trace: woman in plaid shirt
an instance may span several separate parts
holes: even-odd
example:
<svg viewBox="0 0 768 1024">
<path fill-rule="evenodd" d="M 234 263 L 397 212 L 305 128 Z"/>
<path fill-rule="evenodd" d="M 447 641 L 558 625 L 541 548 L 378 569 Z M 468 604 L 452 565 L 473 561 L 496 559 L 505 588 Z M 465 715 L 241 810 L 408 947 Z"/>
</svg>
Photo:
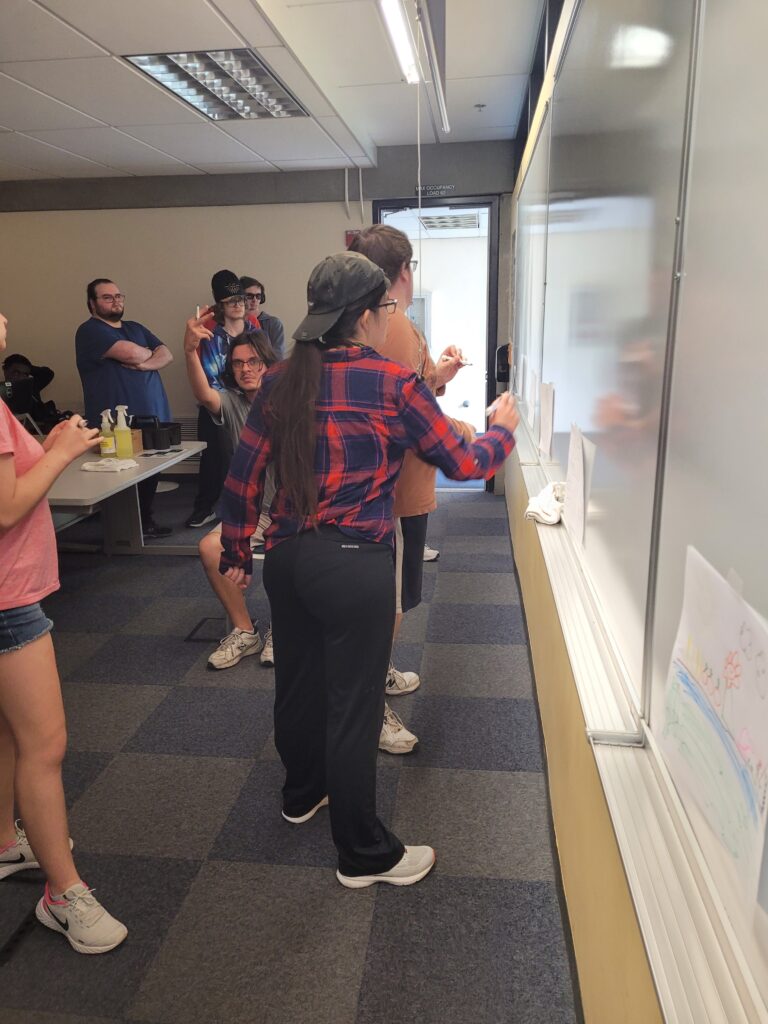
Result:
<svg viewBox="0 0 768 1024">
<path fill-rule="evenodd" d="M 488 432 L 471 444 L 462 439 L 443 414 L 428 387 L 415 373 L 378 355 L 395 302 L 387 299 L 388 281 L 381 270 L 364 256 L 348 252 L 327 258 L 313 270 L 308 286 L 308 315 L 294 334 L 296 344 L 290 359 L 267 372 L 241 436 L 222 495 L 222 573 L 246 588 L 252 571 L 249 537 L 257 527 L 267 465 L 274 462 L 278 487 L 267 532 L 263 579 L 271 605 L 275 654 L 275 742 L 287 773 L 283 793 L 283 817 L 299 825 L 329 804 L 332 836 L 338 851 L 338 881 L 357 889 L 380 881 L 404 886 L 421 880 L 433 866 L 435 855 L 430 846 L 404 846 L 376 816 L 376 760 L 395 611 L 393 548 L 393 491 L 406 449 L 412 449 L 454 479 L 488 479 L 500 468 L 513 446 L 518 416 L 509 394 L 498 400 Z"/>
</svg>

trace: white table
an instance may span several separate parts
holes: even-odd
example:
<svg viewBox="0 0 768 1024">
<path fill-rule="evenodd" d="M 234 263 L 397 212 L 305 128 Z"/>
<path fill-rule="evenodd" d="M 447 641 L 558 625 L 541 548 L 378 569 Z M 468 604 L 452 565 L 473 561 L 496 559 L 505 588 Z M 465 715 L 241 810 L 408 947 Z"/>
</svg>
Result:
<svg viewBox="0 0 768 1024">
<path fill-rule="evenodd" d="M 59 477 L 49 492 L 48 499 L 58 531 L 93 513 L 98 506 L 101 512 L 104 532 L 104 551 L 108 554 L 187 554 L 197 549 L 186 545 L 144 545 L 136 484 L 166 470 L 205 449 L 205 441 L 182 442 L 166 454 L 137 453 L 134 458 L 138 464 L 137 468 L 114 473 L 88 472 L 81 469 L 82 464 L 99 458 L 98 454 L 90 453 L 74 461 Z"/>
</svg>

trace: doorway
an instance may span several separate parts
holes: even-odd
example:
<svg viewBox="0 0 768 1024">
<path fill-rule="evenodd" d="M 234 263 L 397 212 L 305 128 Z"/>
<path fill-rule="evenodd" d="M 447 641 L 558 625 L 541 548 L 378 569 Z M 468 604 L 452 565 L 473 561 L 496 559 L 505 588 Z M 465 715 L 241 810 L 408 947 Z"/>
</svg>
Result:
<svg viewBox="0 0 768 1024">
<path fill-rule="evenodd" d="M 490 296 L 495 295 L 498 275 L 498 201 L 494 196 L 463 199 L 423 199 L 420 207 L 414 200 L 375 201 L 373 211 L 374 222 L 387 224 L 404 232 L 411 242 L 418 265 L 414 274 L 414 301 L 407 314 L 425 336 L 435 359 L 450 344 L 461 348 L 469 364 L 461 369 L 438 402 L 447 415 L 472 424 L 479 434 L 486 429 L 485 409 L 495 396 L 494 367 L 497 306 Z M 438 471 L 437 489 L 484 488 L 484 481 L 449 481 Z"/>
</svg>

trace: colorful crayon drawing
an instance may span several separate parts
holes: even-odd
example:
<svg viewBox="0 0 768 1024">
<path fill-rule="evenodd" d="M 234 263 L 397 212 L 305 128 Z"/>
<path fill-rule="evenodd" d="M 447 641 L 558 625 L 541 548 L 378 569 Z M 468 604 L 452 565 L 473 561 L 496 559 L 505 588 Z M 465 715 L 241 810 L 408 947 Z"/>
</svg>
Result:
<svg viewBox="0 0 768 1024">
<path fill-rule="evenodd" d="M 766 671 L 768 626 L 734 589 L 692 548 L 688 548 L 683 608 L 667 681 L 661 748 L 681 798 L 697 807 L 696 821 L 701 829 L 703 821 L 731 857 L 735 870 L 752 898 L 756 896 L 762 860 L 768 810 L 768 682 Z M 706 836 L 698 839 L 706 847 Z"/>
</svg>

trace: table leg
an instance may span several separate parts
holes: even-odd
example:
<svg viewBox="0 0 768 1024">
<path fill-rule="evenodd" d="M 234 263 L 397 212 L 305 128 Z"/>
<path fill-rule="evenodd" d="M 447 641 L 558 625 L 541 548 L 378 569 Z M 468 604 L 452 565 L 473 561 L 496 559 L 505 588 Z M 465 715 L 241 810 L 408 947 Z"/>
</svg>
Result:
<svg viewBox="0 0 768 1024">
<path fill-rule="evenodd" d="M 104 550 L 106 554 L 142 554 L 144 547 L 137 487 L 133 485 L 105 500 L 101 506 L 101 510 L 104 538 Z"/>
</svg>

